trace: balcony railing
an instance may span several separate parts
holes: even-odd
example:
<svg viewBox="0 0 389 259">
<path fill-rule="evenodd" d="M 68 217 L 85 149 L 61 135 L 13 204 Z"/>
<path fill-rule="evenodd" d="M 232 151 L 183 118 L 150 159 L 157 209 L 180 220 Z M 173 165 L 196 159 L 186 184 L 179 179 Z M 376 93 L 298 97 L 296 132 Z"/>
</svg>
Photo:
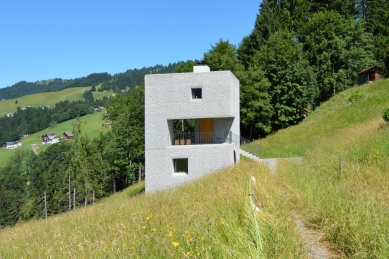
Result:
<svg viewBox="0 0 389 259">
<path fill-rule="evenodd" d="M 222 144 L 226 143 L 230 144 L 235 141 L 233 141 L 233 134 L 229 131 L 225 131 L 227 132 L 189 132 L 175 133 L 173 137 L 173 141 L 172 145 L 186 145 L 207 144 Z"/>
</svg>

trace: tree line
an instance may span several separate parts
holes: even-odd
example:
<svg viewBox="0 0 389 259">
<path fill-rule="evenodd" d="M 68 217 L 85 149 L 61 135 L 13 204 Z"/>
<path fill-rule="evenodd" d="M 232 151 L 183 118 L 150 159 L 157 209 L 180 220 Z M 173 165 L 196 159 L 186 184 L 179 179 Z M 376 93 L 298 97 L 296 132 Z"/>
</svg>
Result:
<svg viewBox="0 0 389 259">
<path fill-rule="evenodd" d="M 17 98 L 22 96 L 36 93 L 60 91 L 67 88 L 76 87 L 80 87 L 95 86 L 102 83 L 102 87 L 98 91 L 110 90 L 113 89 L 115 93 L 128 88 L 132 89 L 141 84 L 145 74 L 156 73 L 171 73 L 175 71 L 176 66 L 183 62 L 179 61 L 178 62 L 170 63 L 166 66 L 157 64 L 156 66 L 144 67 L 140 69 L 130 69 L 123 73 L 119 73 L 112 75 L 106 72 L 100 73 L 93 73 L 85 77 L 70 79 L 65 79 L 57 78 L 49 80 L 43 80 L 35 82 L 30 82 L 22 81 L 8 87 L 0 88 L 0 100 Z"/>
</svg>

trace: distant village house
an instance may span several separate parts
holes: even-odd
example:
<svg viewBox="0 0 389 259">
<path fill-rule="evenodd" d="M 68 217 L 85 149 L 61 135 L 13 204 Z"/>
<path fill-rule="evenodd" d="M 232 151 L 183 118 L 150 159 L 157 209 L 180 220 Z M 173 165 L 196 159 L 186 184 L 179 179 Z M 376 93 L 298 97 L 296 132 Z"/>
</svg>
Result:
<svg viewBox="0 0 389 259">
<path fill-rule="evenodd" d="M 97 107 L 92 109 L 92 110 L 94 113 L 99 112 L 105 109 L 105 107 L 104 106 L 101 106 Z"/>
<path fill-rule="evenodd" d="M 9 149 L 14 148 L 15 148 L 18 146 L 14 143 L 16 142 L 5 142 L 4 145 L 4 147 Z"/>
<path fill-rule="evenodd" d="M 42 144 L 52 144 L 60 142 L 60 138 L 54 133 L 47 133 L 43 135 L 42 136 Z"/>
<path fill-rule="evenodd" d="M 20 141 L 16 141 L 14 142 L 6 142 L 4 143 L 4 147 L 10 149 L 18 147 L 22 145 L 22 142 Z"/>
<path fill-rule="evenodd" d="M 63 135 L 63 139 L 65 140 L 69 140 L 73 138 L 74 136 L 72 132 L 64 132 Z"/>
<path fill-rule="evenodd" d="M 15 113 L 13 112 L 9 112 L 11 113 L 7 113 L 6 116 L 10 118 L 11 117 L 13 117 Z"/>
</svg>

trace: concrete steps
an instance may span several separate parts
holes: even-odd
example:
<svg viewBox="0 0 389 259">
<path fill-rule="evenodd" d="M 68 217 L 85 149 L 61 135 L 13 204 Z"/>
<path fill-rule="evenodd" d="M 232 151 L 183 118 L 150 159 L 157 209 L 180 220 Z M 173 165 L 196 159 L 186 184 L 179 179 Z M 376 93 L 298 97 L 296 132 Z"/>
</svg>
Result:
<svg viewBox="0 0 389 259">
<path fill-rule="evenodd" d="M 260 158 L 248 152 L 241 149 L 238 149 L 239 154 L 240 154 L 250 159 L 252 159 L 259 162 L 262 160 Z"/>
<path fill-rule="evenodd" d="M 303 159 L 299 157 L 289 158 L 273 158 L 261 159 L 258 157 L 248 152 L 241 149 L 239 149 L 238 152 L 242 155 L 248 158 L 258 162 L 260 163 L 267 164 L 271 173 L 276 173 L 277 163 L 278 161 L 282 160 L 284 161 L 301 162 L 303 161 Z"/>
</svg>

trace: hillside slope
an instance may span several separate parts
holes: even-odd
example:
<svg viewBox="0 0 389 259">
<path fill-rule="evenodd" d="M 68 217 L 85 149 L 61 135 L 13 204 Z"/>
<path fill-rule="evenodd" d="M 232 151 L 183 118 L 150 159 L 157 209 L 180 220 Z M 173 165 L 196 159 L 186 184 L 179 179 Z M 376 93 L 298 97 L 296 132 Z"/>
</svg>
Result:
<svg viewBox="0 0 389 259">
<path fill-rule="evenodd" d="M 20 224 L 14 227 L 0 230 L 0 257 L 9 258 L 31 257 L 110 258 L 124 257 L 147 258 L 307 258 L 306 249 L 295 222 L 297 218 L 323 235 L 319 242 L 325 239 L 334 255 L 341 258 L 389 258 L 389 248 L 387 240 L 389 233 L 389 201 L 387 187 L 389 183 L 389 127 L 384 125 L 381 116 L 382 108 L 389 105 L 389 80 L 382 81 L 350 89 L 335 96 L 320 107 L 299 125 L 280 131 L 263 140 L 259 140 L 242 148 L 265 157 L 303 156 L 303 164 L 282 162 L 277 165 L 277 172 L 273 175 L 266 166 L 252 161 L 242 161 L 237 165 L 172 190 L 146 195 L 132 196 L 135 186 L 102 201 L 95 205 L 64 214 Z M 258 212 L 254 212 L 249 193 L 253 193 L 264 206 Z M 249 180 L 252 175 L 257 179 L 257 185 L 253 187 Z"/>
<path fill-rule="evenodd" d="M 36 144 L 40 147 L 36 150 L 39 153 L 46 149 L 49 145 L 41 145 L 42 141 L 42 135 L 51 132 L 56 134 L 60 137 L 63 137 L 63 132 L 73 130 L 73 125 L 77 119 L 73 119 L 65 122 L 60 123 L 54 127 L 46 129 L 36 133 L 32 134 L 25 138 L 21 139 L 23 146 L 13 149 L 0 148 L 0 168 L 4 167 L 9 159 L 17 150 L 22 149 L 32 149 L 32 144 Z M 103 113 L 94 113 L 81 117 L 81 131 L 85 134 L 92 139 L 98 136 L 100 132 L 106 132 L 110 129 L 101 126 L 104 122 L 101 118 Z"/>
<path fill-rule="evenodd" d="M 287 157 L 302 156 L 311 153 L 317 146 L 326 143 L 320 143 L 320 141 L 333 144 L 336 143 L 348 132 L 353 135 L 347 136 L 352 141 L 357 141 L 370 135 L 375 132 L 370 131 L 369 126 L 378 129 L 378 125 L 384 122 L 381 118 L 383 108 L 389 105 L 389 80 L 382 80 L 374 83 L 352 88 L 336 95 L 326 102 L 322 104 L 303 121 L 297 125 L 277 132 L 269 136 L 250 145 L 246 145 L 244 149 L 254 154 L 264 158 L 277 157 Z"/>
<path fill-rule="evenodd" d="M 84 99 L 83 95 L 85 91 L 91 90 L 91 87 L 75 87 L 73 88 L 68 88 L 61 91 L 55 92 L 47 92 L 29 95 L 3 101 L 0 101 L 0 116 L 3 116 L 10 112 L 16 112 L 17 107 L 28 106 L 36 107 L 41 106 L 47 105 L 52 106 L 61 101 L 66 101 L 64 100 L 73 101 L 82 100 Z M 105 91 L 101 93 L 99 92 L 93 93 L 95 98 L 99 98 L 101 99 L 105 96 L 109 97 L 114 92 L 110 91 Z"/>
</svg>

